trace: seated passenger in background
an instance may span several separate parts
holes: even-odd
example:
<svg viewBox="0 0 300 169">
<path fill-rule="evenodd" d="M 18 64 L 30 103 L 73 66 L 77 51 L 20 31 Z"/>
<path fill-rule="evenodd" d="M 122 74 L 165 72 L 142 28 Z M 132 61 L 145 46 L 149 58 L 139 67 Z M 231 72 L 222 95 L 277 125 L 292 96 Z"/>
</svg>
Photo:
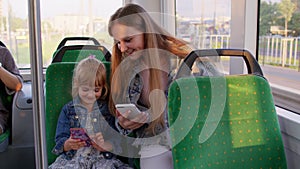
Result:
<svg viewBox="0 0 300 169">
<path fill-rule="evenodd" d="M 115 154 L 121 152 L 120 141 L 114 137 L 116 132 L 115 123 L 115 119 L 109 112 L 107 103 L 108 87 L 106 80 L 106 70 L 104 64 L 93 57 L 89 57 L 80 61 L 74 71 L 72 89 L 72 94 L 73 100 L 68 103 L 63 107 L 58 120 L 55 139 L 56 144 L 53 149 L 53 153 L 60 156 L 48 167 L 51 169 L 66 168 L 71 169 L 75 168 L 86 169 L 92 168 L 103 169 L 131 169 L 128 165 L 119 160 Z M 73 131 L 77 129 L 74 133 L 71 134 L 71 130 Z"/>
<path fill-rule="evenodd" d="M 0 134 L 4 133 L 8 126 L 10 114 L 11 114 L 13 97 L 12 97 L 14 93 L 22 88 L 22 82 L 23 80 L 13 58 L 12 55 L 9 50 L 5 47 L 0 46 Z"/>
</svg>

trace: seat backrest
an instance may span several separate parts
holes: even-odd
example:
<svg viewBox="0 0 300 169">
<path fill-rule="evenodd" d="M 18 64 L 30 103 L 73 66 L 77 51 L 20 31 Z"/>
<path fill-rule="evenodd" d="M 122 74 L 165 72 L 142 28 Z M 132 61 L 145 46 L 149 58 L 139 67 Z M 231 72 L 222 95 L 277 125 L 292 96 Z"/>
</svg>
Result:
<svg viewBox="0 0 300 169">
<path fill-rule="evenodd" d="M 190 168 L 208 168 L 212 169 L 227 168 L 235 169 L 240 168 L 287 168 L 285 155 L 279 125 L 275 108 L 269 84 L 263 77 L 252 75 L 234 75 L 222 77 L 193 77 L 177 79 L 171 85 L 169 89 L 168 105 L 169 115 L 169 121 L 172 145 L 173 160 L 175 169 Z"/>
<path fill-rule="evenodd" d="M 102 61 L 110 61 L 111 54 L 110 53 L 104 46 L 96 45 L 73 45 L 71 46 L 63 46 L 60 48 L 54 53 L 52 63 L 59 62 L 77 62 L 83 59 L 92 55 L 93 55 L 98 59 Z"/>
<path fill-rule="evenodd" d="M 95 38 L 91 37 L 65 37 L 59 44 L 57 48 L 57 50 L 64 46 L 71 45 L 69 44 L 74 45 L 76 44 L 77 45 L 81 44 L 84 45 L 100 45 L 100 44 Z"/>
<path fill-rule="evenodd" d="M 56 155 L 51 152 L 55 144 L 55 135 L 57 124 L 58 117 L 60 113 L 63 106 L 67 103 L 72 100 L 71 89 L 72 91 L 72 82 L 73 72 L 76 62 L 61 62 L 59 63 L 54 63 L 50 64 L 46 71 L 45 88 L 45 93 L 46 97 L 45 101 L 46 115 L 46 138 L 47 146 L 48 164 L 51 164 L 56 159 Z M 110 62 L 103 62 L 106 67 L 107 75 L 107 79 L 109 79 L 110 73 Z"/>
</svg>

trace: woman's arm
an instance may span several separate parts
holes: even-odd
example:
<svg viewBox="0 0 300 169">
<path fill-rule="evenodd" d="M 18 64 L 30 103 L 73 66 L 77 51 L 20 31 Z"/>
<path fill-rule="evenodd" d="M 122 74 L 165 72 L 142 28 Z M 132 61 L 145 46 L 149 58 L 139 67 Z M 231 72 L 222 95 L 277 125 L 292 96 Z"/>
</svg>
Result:
<svg viewBox="0 0 300 169">
<path fill-rule="evenodd" d="M 13 58 L 11 54 L 8 49 L 4 48 L 1 48 L 1 54 L 3 58 L 0 62 L 1 62 L 0 71 L 0 80 L 4 83 L 7 88 L 12 90 L 17 91 L 21 89 L 22 87 L 22 78 L 17 67 Z"/>
<path fill-rule="evenodd" d="M 0 67 L 0 79 L 9 89 L 17 91 L 21 89 L 22 88 L 22 84 L 17 76 L 11 73 L 4 68 L 5 67 Z"/>
</svg>

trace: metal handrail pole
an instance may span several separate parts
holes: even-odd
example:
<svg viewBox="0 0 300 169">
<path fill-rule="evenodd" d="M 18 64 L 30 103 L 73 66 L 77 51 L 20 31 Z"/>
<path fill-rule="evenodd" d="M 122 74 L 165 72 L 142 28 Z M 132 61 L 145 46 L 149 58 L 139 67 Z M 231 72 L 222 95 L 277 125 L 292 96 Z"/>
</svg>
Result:
<svg viewBox="0 0 300 169">
<path fill-rule="evenodd" d="M 34 124 L 34 131 L 35 153 L 35 157 L 36 169 L 44 169 L 48 168 L 47 159 L 46 147 L 45 126 L 45 113 L 43 85 L 44 81 L 43 80 L 43 74 L 42 51 L 41 32 L 40 9 L 40 0 L 28 0 L 29 17 L 29 27 L 30 51 L 30 55 L 32 82 L 33 120 Z"/>
</svg>

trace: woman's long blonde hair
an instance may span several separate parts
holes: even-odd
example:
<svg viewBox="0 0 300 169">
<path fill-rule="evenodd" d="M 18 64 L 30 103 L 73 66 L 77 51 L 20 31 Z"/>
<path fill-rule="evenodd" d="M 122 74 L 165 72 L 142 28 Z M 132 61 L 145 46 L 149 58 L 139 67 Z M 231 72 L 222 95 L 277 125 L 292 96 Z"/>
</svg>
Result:
<svg viewBox="0 0 300 169">
<path fill-rule="evenodd" d="M 134 4 L 127 4 L 127 5 L 118 9 L 111 17 L 109 21 L 108 30 L 111 37 L 112 35 L 112 27 L 116 24 L 121 24 L 129 27 L 133 27 L 138 30 L 144 34 L 144 44 L 143 61 L 152 69 L 149 69 L 150 75 L 148 80 L 149 82 L 149 92 L 157 89 L 164 90 L 165 88 L 164 84 L 161 80 L 168 80 L 163 77 L 161 69 L 163 69 L 162 64 L 165 66 L 168 61 L 168 57 L 164 54 L 169 53 L 166 55 L 174 55 L 180 58 L 183 58 L 189 54 L 191 50 L 184 41 L 178 39 L 174 37 L 156 23 L 144 9 L 138 5 Z M 114 44 L 112 52 L 111 77 L 115 77 L 111 83 L 110 107 L 111 112 L 115 113 L 115 103 L 112 97 L 117 98 L 122 97 L 126 100 L 124 92 L 129 92 L 121 85 L 128 85 L 128 82 L 124 82 L 124 76 L 118 74 L 117 70 L 119 66 L 123 60 L 122 54 L 117 45 L 118 44 Z M 156 105 L 152 107 L 151 114 L 151 118 L 155 117 L 154 121 L 149 124 L 148 130 L 154 132 L 154 127 L 158 124 L 164 125 L 164 113 L 158 112 L 155 110 L 155 106 L 161 104 L 158 99 L 153 99 L 151 105 Z M 162 51 L 168 51 L 166 52 L 160 52 Z"/>
</svg>

